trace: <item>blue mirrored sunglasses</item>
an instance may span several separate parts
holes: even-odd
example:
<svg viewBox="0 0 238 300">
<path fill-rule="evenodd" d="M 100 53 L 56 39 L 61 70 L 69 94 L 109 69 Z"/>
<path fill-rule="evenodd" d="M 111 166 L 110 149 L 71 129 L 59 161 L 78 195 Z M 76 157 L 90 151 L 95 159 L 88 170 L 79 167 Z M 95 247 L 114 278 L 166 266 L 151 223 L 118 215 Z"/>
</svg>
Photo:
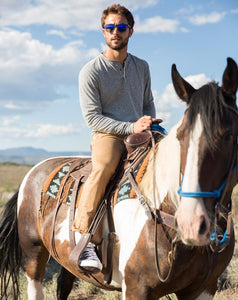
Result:
<svg viewBox="0 0 238 300">
<path fill-rule="evenodd" d="M 116 27 L 117 29 L 118 27 L 118 31 L 120 32 L 124 32 L 128 29 L 126 28 L 130 28 L 132 27 L 128 24 L 117 24 L 119 25 L 111 24 L 107 24 L 103 27 L 107 30 L 105 31 L 112 33 Z"/>
</svg>

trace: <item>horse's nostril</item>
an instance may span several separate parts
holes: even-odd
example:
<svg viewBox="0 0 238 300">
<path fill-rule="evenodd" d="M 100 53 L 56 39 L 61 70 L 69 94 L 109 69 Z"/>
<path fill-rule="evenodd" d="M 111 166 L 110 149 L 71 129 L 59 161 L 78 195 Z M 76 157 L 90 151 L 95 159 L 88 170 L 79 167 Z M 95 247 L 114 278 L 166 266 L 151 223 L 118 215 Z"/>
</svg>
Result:
<svg viewBox="0 0 238 300">
<path fill-rule="evenodd" d="M 206 231 L 207 228 L 206 223 L 204 217 L 203 220 L 200 226 L 199 233 L 201 235 L 203 235 Z"/>
</svg>

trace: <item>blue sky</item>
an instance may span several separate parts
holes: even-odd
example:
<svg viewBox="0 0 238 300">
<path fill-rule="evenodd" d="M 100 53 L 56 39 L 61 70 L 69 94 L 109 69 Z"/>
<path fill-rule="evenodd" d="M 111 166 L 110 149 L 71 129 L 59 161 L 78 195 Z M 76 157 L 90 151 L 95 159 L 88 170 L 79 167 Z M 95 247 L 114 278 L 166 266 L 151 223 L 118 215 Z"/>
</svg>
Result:
<svg viewBox="0 0 238 300">
<path fill-rule="evenodd" d="M 90 141 L 90 131 L 86 126 L 81 113 L 78 97 L 78 74 L 83 65 L 105 49 L 105 44 L 100 25 L 101 11 L 115 2 L 100 0 L 34 0 L 1 0 L 0 5 L 0 149 L 30 146 L 51 151 L 89 151 Z M 226 58 L 231 57 L 238 62 L 238 0 L 233 0 L 130 0 L 118 2 L 131 10 L 135 19 L 135 28 L 134 33 L 129 42 L 129 52 L 147 61 L 150 66 L 152 81 L 152 89 L 156 103 L 157 117 L 162 118 L 164 127 L 168 130 L 182 117 L 185 106 L 175 95 L 171 82 L 171 65 L 175 62 L 179 71 L 194 87 L 198 87 L 211 80 L 221 82 L 222 75 L 226 65 Z"/>
</svg>

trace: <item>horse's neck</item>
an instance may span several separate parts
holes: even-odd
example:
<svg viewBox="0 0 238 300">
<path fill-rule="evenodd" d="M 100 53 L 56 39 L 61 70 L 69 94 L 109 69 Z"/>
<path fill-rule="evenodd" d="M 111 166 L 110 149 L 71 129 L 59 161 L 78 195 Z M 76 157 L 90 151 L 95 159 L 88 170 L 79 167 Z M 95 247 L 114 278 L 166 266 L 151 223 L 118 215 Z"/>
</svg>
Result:
<svg viewBox="0 0 238 300">
<path fill-rule="evenodd" d="M 158 208 L 165 198 L 167 194 L 176 207 L 178 203 L 178 198 L 177 191 L 179 187 L 180 167 L 180 147 L 179 142 L 176 137 L 177 129 L 181 122 L 174 126 L 166 137 L 161 141 L 156 149 L 155 153 L 155 157 L 151 156 L 147 169 L 143 178 L 140 185 L 140 189 L 145 197 L 148 201 L 152 207 L 154 207 L 153 198 L 153 189 L 155 189 L 155 194 L 156 208 Z M 153 181 L 155 185 L 154 188 Z"/>
</svg>

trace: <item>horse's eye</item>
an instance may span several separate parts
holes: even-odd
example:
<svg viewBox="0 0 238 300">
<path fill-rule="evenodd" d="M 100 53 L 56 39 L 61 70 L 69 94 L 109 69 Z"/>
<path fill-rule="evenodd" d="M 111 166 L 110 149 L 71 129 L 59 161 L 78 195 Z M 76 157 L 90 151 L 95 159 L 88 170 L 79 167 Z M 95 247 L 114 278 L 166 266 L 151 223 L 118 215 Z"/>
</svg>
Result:
<svg viewBox="0 0 238 300">
<path fill-rule="evenodd" d="M 225 142 L 229 142 L 233 140 L 233 136 L 231 132 L 227 132 L 223 135 L 223 139 Z"/>
</svg>

